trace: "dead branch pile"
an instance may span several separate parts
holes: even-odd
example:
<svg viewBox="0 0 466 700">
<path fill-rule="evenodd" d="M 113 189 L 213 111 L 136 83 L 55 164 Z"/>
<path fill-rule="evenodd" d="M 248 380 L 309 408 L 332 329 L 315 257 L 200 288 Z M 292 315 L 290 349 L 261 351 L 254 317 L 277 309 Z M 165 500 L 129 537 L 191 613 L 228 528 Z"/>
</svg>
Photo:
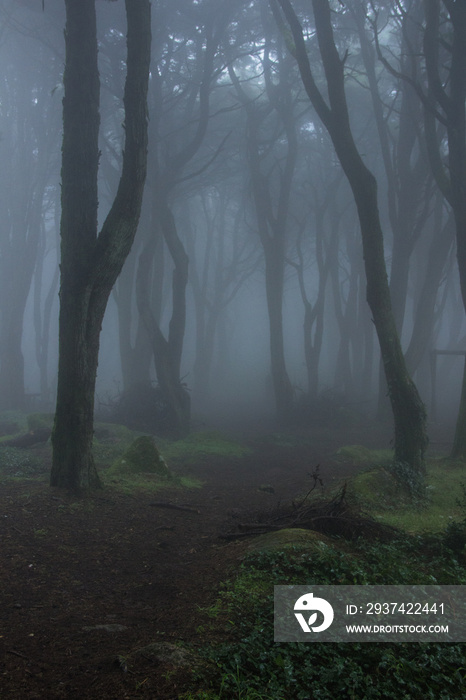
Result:
<svg viewBox="0 0 466 700">
<path fill-rule="evenodd" d="M 313 488 L 301 499 L 292 501 L 289 506 L 280 508 L 272 514 L 259 515 L 256 521 L 242 522 L 238 523 L 235 530 L 222 536 L 223 539 L 232 540 L 254 536 L 284 529 L 297 528 L 313 530 L 331 536 L 337 536 L 352 540 L 362 536 L 366 538 L 387 541 L 391 540 L 397 532 L 395 528 L 378 522 L 366 515 L 357 511 L 355 507 L 349 504 L 346 498 L 346 482 L 342 488 L 335 497 L 328 501 L 322 500 L 309 502 L 308 497 Z"/>
</svg>

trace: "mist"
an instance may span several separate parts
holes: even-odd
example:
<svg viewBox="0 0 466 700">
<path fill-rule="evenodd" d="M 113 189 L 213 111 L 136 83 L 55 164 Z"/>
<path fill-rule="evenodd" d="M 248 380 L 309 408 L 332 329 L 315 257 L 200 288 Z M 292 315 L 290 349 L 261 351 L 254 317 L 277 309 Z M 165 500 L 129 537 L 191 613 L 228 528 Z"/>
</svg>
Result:
<svg viewBox="0 0 466 700">
<path fill-rule="evenodd" d="M 466 451 L 466 6 L 453 0 L 347 0 L 0 0 L 0 522 L 2 529 L 0 640 L 6 651 L 1 677 L 8 697 L 97 698 L 308 698 L 310 690 L 321 698 L 466 697 L 462 669 L 464 632 L 454 615 L 446 638 L 366 639 L 390 644 L 326 645 L 291 645 L 273 637 L 273 586 L 413 587 L 412 600 L 433 588 L 465 588 L 466 496 L 463 480 Z M 427 613 L 452 612 L 440 598 L 427 604 Z"/>
<path fill-rule="evenodd" d="M 202 64 L 207 29 L 202 5 L 189 11 L 162 5 L 155 7 L 149 97 L 148 173 L 140 221 L 133 247 L 109 302 L 102 330 L 96 389 L 96 407 L 115 402 L 136 384 L 158 385 L 149 339 L 135 298 L 140 255 L 151 255 L 151 311 L 166 338 L 173 312 L 172 275 L 176 265 L 160 229 L 157 183 L 166 180 L 166 202 L 173 218 L 177 238 L 188 260 L 185 325 L 182 331 L 180 377 L 191 398 L 191 420 L 211 420 L 220 410 L 253 408 L 247 420 L 269 414 L 291 423 L 323 396 L 364 416 L 381 410 L 385 388 L 379 381 L 380 354 L 366 294 L 361 241 L 354 201 L 329 138 L 307 99 L 295 64 L 270 18 L 264 25 L 256 9 L 232 5 L 228 20 L 218 27 L 208 72 Z M 1 391 L 2 409 L 54 410 L 57 365 L 61 107 L 64 52 L 61 3 L 51 1 L 43 13 L 32 2 L 4 3 L 2 18 L 3 71 L 1 113 L 3 175 L 0 194 L 4 216 L 0 262 L 2 266 Z M 346 61 L 347 95 L 353 133 L 366 164 L 376 176 L 387 271 L 398 330 L 408 359 L 423 326 L 429 326 L 410 368 L 428 410 L 432 429 L 440 422 L 451 437 L 456 418 L 463 367 L 460 356 L 440 355 L 436 370 L 436 396 L 432 399 L 432 350 L 464 352 L 465 323 L 457 270 L 452 216 L 431 172 L 419 121 L 420 105 L 412 86 L 385 70 L 370 49 L 372 39 L 367 32 L 362 46 L 356 17 L 349 7 L 335 26 L 336 39 L 352 31 L 352 50 Z M 99 67 L 102 83 L 99 182 L 99 221 L 104 220 L 116 191 L 123 147 L 122 107 L 125 61 L 125 22 L 123 8 L 99 1 Z M 393 54 L 401 38 L 395 17 L 391 31 L 379 35 Z M 277 310 L 277 318 L 271 322 L 266 293 Z M 284 376 L 289 385 L 288 398 L 278 394 Z M 158 236 L 156 251 L 146 252 Z M 271 343 L 273 356 L 282 358 L 272 368 Z M 379 73 L 376 87 L 370 76 Z"/>
</svg>

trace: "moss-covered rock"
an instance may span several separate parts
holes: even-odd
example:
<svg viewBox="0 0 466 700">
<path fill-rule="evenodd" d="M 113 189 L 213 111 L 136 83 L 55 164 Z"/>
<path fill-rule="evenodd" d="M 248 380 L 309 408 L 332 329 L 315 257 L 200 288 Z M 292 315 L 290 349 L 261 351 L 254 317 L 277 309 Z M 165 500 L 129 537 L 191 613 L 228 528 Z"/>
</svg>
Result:
<svg viewBox="0 0 466 700">
<path fill-rule="evenodd" d="M 297 528 L 288 528 L 280 530 L 266 533 L 253 538 L 248 547 L 249 551 L 274 550 L 281 550 L 293 546 L 321 552 L 331 546 L 329 538 L 322 534 L 312 530 Z"/>
<path fill-rule="evenodd" d="M 162 478 L 171 478 L 171 473 L 164 459 L 161 455 L 152 436 L 140 436 L 133 441 L 127 451 L 114 464 L 111 468 L 112 472 L 120 474 L 124 473 L 141 474 L 154 474 Z"/>
<path fill-rule="evenodd" d="M 94 433 L 93 448 L 94 458 L 99 469 L 106 468 L 115 463 L 115 461 L 122 457 L 125 452 L 139 435 L 122 425 L 97 422 L 94 426 Z"/>
<path fill-rule="evenodd" d="M 407 501 L 406 496 L 401 490 L 394 475 L 387 469 L 381 467 L 361 472 L 350 479 L 347 483 L 346 495 L 348 500 L 369 511 L 389 509 L 394 507 L 398 507 Z"/>
</svg>

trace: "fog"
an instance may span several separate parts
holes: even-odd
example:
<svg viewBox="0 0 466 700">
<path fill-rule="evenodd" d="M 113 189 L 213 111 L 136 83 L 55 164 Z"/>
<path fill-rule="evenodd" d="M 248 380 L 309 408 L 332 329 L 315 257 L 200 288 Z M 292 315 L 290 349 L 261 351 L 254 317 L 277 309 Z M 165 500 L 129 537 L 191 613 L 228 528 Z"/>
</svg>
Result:
<svg viewBox="0 0 466 700">
<path fill-rule="evenodd" d="M 144 302 L 159 332 L 181 358 L 178 379 L 191 398 L 191 426 L 227 423 L 230 412 L 250 423 L 267 419 L 294 424 L 314 420 L 320 406 L 328 404 L 367 418 L 383 411 L 387 390 L 380 378 L 380 352 L 372 315 L 366 300 L 366 280 L 359 222 L 353 196 L 329 137 L 308 99 L 295 62 L 273 20 L 256 2 L 231 2 L 221 13 L 221 2 L 153 2 L 152 59 L 148 98 L 149 120 L 148 170 L 140 220 L 134 244 L 108 303 L 101 334 L 95 405 L 97 413 L 110 421 L 122 396 L 140 386 L 158 386 L 154 347 L 140 308 Z M 441 426 L 452 439 L 460 399 L 466 331 L 455 244 L 455 224 L 450 202 L 434 177 L 426 143 L 422 103 L 412 84 L 398 76 L 408 69 L 400 17 L 380 9 L 378 38 L 382 54 L 393 63 L 393 73 L 376 56 L 373 24 L 366 22 L 362 46 L 355 1 L 335 6 L 334 31 L 341 57 L 349 46 L 345 66 L 347 98 L 354 138 L 364 161 L 376 179 L 393 310 L 406 361 L 427 409 L 431 431 Z M 56 0 L 46 0 L 43 11 L 38 0 L 2 0 L 0 14 L 0 210 L 0 410 L 54 411 L 58 360 L 61 158 L 65 4 Z M 123 151 L 123 94 L 126 56 L 124 3 L 97 2 L 101 93 L 100 115 L 99 223 L 104 221 L 117 191 Z M 447 173 L 449 167 L 446 134 L 441 124 L 436 133 Z M 182 256 L 189 260 L 186 288 L 175 286 Z M 418 69 L 420 91 L 426 91 L 425 59 L 420 55 Z M 433 395 L 433 350 L 456 352 L 437 356 Z M 322 72 L 316 63 L 315 72 L 327 100 Z M 163 209 L 173 225 L 169 232 L 160 213 Z M 287 382 L 292 396 L 283 413 Z M 309 24 L 309 52 L 316 51 Z M 169 337 L 178 322 L 177 338 Z"/>
</svg>

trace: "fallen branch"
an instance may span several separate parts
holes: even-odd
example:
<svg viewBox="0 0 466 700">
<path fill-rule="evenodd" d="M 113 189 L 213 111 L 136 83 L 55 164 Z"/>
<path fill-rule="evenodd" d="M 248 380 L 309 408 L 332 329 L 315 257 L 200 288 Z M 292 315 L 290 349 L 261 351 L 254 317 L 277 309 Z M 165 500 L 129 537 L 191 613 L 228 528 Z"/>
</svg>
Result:
<svg viewBox="0 0 466 700">
<path fill-rule="evenodd" d="M 233 540 L 248 537 L 252 537 L 284 529 L 295 529 L 299 528 L 317 531 L 325 534 L 338 535 L 352 539 L 362 533 L 369 534 L 373 537 L 390 539 L 396 532 L 396 528 L 380 523 L 350 507 L 346 500 L 346 493 L 347 487 L 345 483 L 339 492 L 329 502 L 321 502 L 307 503 L 307 498 L 315 486 L 319 482 L 318 473 L 315 472 L 313 476 L 315 483 L 312 488 L 300 502 L 293 501 L 288 508 L 267 518 L 262 518 L 257 522 L 244 522 L 238 523 L 236 531 L 220 536 L 226 540 Z"/>
<path fill-rule="evenodd" d="M 219 537 L 224 540 L 230 541 L 248 537 L 255 537 L 268 532 L 273 531 L 278 531 L 284 528 L 277 527 L 275 528 L 264 528 L 262 531 L 254 530 L 232 533 L 221 535 Z"/>
</svg>

